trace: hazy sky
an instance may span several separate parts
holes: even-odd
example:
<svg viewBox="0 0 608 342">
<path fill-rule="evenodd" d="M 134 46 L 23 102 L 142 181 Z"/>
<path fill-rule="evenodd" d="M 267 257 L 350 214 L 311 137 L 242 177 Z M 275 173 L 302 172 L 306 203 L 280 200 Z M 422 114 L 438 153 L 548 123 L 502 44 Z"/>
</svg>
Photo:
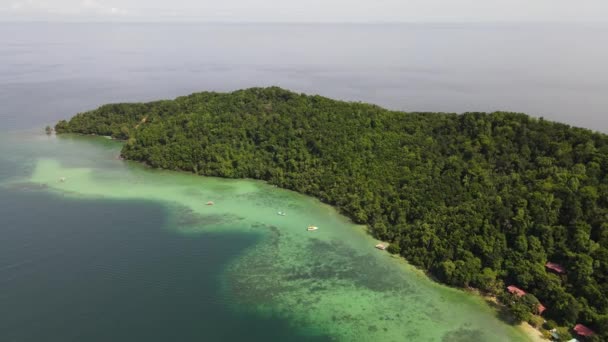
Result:
<svg viewBox="0 0 608 342">
<path fill-rule="evenodd" d="M 410 0 L 0 0 L 0 20 L 66 20 L 70 21 L 90 20 L 152 21 L 157 20 L 194 21 L 301 22 L 417 22 L 440 21 L 458 22 L 499 21 L 555 21 L 604 22 L 608 21 L 608 0 Z"/>
</svg>

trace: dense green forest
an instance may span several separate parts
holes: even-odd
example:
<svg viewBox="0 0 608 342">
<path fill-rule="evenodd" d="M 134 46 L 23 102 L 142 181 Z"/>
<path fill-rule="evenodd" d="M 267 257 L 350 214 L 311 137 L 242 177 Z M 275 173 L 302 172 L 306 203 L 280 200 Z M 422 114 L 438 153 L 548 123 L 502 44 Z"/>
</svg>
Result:
<svg viewBox="0 0 608 342">
<path fill-rule="evenodd" d="M 171 100 L 148 103 L 106 105 L 56 124 L 56 132 L 107 135 L 126 141 L 122 151 L 123 157 L 160 168 L 189 171 L 202 175 L 265 180 L 278 186 L 314 196 L 337 207 L 356 222 L 367 224 L 375 237 L 391 242 L 389 251 L 403 255 L 408 261 L 428 271 L 447 284 L 463 287 L 469 286 L 499 295 L 519 319 L 530 319 L 537 299 L 547 307 L 543 317 L 567 328 L 581 322 L 597 332 L 593 340 L 608 340 L 608 135 L 513 113 L 407 113 L 387 110 L 374 105 L 338 101 L 318 96 L 306 96 L 274 87 L 249 89 L 228 93 L 203 92 Z M 520 298 L 505 294 L 505 285 L 515 285 L 531 294 Z M 563 265 L 567 272 L 559 276 L 544 268 L 547 260 Z"/>
</svg>

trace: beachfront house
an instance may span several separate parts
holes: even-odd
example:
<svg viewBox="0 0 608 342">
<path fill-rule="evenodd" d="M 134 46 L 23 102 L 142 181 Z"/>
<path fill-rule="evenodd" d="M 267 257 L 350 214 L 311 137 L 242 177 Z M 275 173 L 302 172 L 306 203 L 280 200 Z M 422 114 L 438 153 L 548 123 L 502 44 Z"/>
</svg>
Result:
<svg viewBox="0 0 608 342">
<path fill-rule="evenodd" d="M 576 324 L 574 328 L 573 329 L 576 334 L 582 337 L 590 337 L 596 334 L 593 331 L 589 328 L 581 324 Z"/>
<path fill-rule="evenodd" d="M 524 290 L 520 289 L 517 287 L 513 285 L 511 285 L 507 287 L 507 290 L 512 294 L 514 294 L 518 296 L 519 297 L 523 297 L 526 293 Z"/>
<path fill-rule="evenodd" d="M 556 263 L 551 262 L 547 262 L 545 265 L 545 267 L 549 270 L 561 275 L 561 274 L 565 274 L 566 272 L 564 267 Z"/>
<path fill-rule="evenodd" d="M 537 307 L 537 313 L 538 315 L 542 315 L 543 313 L 546 309 L 546 308 L 543 304 L 539 303 Z"/>
<path fill-rule="evenodd" d="M 513 285 L 507 286 L 507 290 L 512 294 L 514 294 L 518 296 L 518 297 L 522 297 L 527 294 L 526 291 L 523 290 Z M 546 309 L 546 307 L 541 303 L 540 302 L 537 306 L 536 312 L 538 315 L 542 315 L 542 314 Z"/>
</svg>

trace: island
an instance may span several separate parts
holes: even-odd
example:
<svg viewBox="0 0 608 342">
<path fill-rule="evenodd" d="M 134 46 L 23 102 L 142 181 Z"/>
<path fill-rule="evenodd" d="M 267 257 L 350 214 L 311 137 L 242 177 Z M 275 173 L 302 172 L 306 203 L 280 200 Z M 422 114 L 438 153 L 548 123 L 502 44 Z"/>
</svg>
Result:
<svg viewBox="0 0 608 342">
<path fill-rule="evenodd" d="M 191 172 L 206 176 L 260 179 L 277 186 L 313 196 L 336 207 L 356 223 L 365 224 L 376 238 L 389 242 L 387 252 L 398 254 L 445 284 L 465 288 L 474 288 L 499 300 L 517 322 L 526 321 L 560 334 L 561 339 L 572 336 L 593 341 L 608 340 L 608 135 L 517 113 L 409 113 L 384 109 L 376 105 L 342 101 L 296 93 L 276 87 L 241 90 L 229 93 L 204 92 L 157 102 L 108 104 L 57 123 L 54 132 L 102 135 L 124 140 L 121 157 L 158 168 Z"/>
</svg>

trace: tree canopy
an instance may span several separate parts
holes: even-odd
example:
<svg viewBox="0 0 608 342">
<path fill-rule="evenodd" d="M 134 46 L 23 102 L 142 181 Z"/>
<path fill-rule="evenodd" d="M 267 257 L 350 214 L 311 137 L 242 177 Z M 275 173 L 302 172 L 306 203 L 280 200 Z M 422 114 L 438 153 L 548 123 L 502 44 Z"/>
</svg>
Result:
<svg viewBox="0 0 608 342">
<path fill-rule="evenodd" d="M 515 113 L 408 113 L 388 110 L 369 104 L 338 101 L 318 96 L 308 96 L 273 87 L 248 89 L 227 93 L 202 92 L 171 100 L 147 103 L 111 104 L 57 123 L 55 132 L 106 135 L 126 140 L 121 156 L 159 168 L 188 171 L 207 176 L 262 179 L 278 186 L 314 196 L 337 207 L 356 222 L 366 224 L 377 238 L 390 241 L 389 251 L 401 254 L 410 262 L 432 273 L 445 283 L 457 286 L 473 286 L 492 293 L 503 292 L 505 284 L 514 284 L 531 294 L 548 308 L 543 315 L 563 325 L 587 324 L 602 336 L 608 336 L 608 293 L 608 135 Z M 553 274 L 544 268 L 547 261 L 562 264 L 567 271 L 564 275 Z"/>
</svg>

